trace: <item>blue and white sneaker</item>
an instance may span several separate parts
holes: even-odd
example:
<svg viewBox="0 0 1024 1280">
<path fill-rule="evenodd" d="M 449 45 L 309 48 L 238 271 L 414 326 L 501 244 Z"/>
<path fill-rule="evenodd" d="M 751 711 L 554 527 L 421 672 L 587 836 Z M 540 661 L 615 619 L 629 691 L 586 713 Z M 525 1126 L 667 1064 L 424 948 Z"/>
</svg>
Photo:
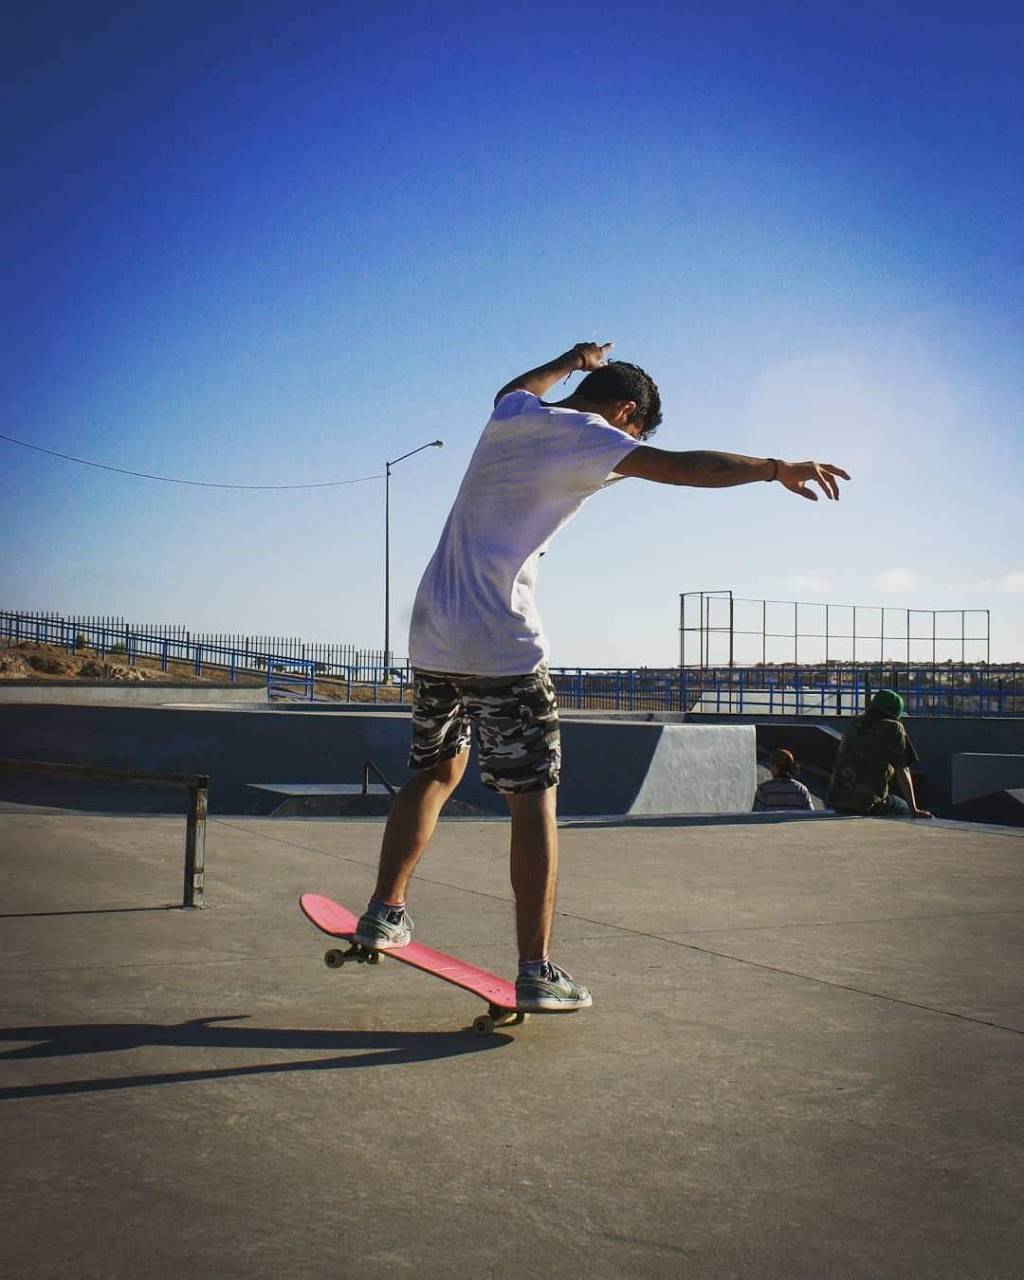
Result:
<svg viewBox="0 0 1024 1280">
<path fill-rule="evenodd" d="M 548 960 L 539 974 L 520 974 L 515 983 L 517 1011 L 524 1012 L 536 1011 L 543 1012 L 571 1011 L 591 1007 L 592 995 L 589 989 L 575 981 L 568 973 Z"/>
<path fill-rule="evenodd" d="M 406 909 L 371 902 L 358 922 L 353 937 L 356 943 L 371 950 L 382 951 L 397 949 L 405 946 L 411 941 L 414 924 Z"/>
</svg>

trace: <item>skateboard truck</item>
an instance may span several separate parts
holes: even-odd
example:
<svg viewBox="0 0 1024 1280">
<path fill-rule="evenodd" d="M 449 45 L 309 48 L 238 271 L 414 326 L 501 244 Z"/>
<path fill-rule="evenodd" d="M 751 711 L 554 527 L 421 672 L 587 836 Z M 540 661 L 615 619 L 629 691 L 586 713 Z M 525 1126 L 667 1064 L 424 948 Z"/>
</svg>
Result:
<svg viewBox="0 0 1024 1280">
<path fill-rule="evenodd" d="M 348 960 L 358 963 L 379 964 L 381 953 L 353 942 L 347 950 L 331 949 L 324 954 L 324 963 L 328 968 L 335 969 L 342 967 Z"/>
<path fill-rule="evenodd" d="M 528 1019 L 529 1013 L 506 1009 L 495 1005 L 490 1005 L 488 1013 L 475 1018 L 472 1024 L 472 1030 L 480 1034 L 488 1034 L 501 1027 L 515 1025 L 520 1025 Z"/>
</svg>

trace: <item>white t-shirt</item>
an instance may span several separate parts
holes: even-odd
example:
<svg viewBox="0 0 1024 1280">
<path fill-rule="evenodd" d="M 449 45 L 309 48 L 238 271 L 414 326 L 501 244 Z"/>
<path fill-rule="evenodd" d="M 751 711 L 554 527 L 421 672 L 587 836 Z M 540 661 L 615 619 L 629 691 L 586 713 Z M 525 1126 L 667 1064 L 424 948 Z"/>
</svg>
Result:
<svg viewBox="0 0 1024 1280">
<path fill-rule="evenodd" d="M 584 501 L 608 482 L 614 469 L 639 443 L 598 415 L 547 406 L 531 393 L 516 390 L 500 399 L 478 443 L 437 546 L 420 583 L 413 610 L 409 644 L 412 666 L 424 670 L 494 677 L 529 674 L 548 659 L 549 647 L 535 603 L 535 584 L 539 557 L 554 534 L 574 516 Z"/>
</svg>

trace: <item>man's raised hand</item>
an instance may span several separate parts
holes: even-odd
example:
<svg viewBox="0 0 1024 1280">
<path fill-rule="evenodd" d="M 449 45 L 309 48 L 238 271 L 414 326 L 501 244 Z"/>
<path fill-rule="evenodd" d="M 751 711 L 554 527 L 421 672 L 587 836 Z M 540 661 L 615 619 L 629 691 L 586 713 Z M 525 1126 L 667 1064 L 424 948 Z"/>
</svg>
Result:
<svg viewBox="0 0 1024 1280">
<path fill-rule="evenodd" d="M 815 502 L 819 496 L 806 485 L 811 480 L 820 487 L 829 500 L 839 500 L 840 493 L 838 478 L 850 481 L 850 476 L 845 470 L 831 464 L 822 464 L 812 461 L 800 463 L 785 462 L 780 460 L 778 464 L 777 480 L 787 489 Z"/>
<path fill-rule="evenodd" d="M 572 349 L 581 359 L 580 371 L 591 371 L 607 364 L 606 356 L 615 343 L 609 342 L 602 344 L 590 342 L 575 343 Z"/>
</svg>

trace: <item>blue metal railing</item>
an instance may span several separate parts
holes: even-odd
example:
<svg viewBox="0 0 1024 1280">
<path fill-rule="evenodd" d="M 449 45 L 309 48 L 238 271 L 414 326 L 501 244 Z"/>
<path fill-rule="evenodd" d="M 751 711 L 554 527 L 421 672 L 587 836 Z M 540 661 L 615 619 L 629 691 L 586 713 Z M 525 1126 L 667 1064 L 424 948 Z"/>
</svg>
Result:
<svg viewBox="0 0 1024 1280">
<path fill-rule="evenodd" d="M 125 624 L 115 626 L 53 616 L 0 611 L 0 638 L 12 645 L 28 642 L 58 646 L 73 654 L 86 649 L 101 659 L 118 658 L 133 667 L 141 656 L 158 661 L 162 672 L 169 672 L 171 662 L 187 663 L 197 678 L 212 669 L 227 674 L 231 683 L 237 683 L 240 676 L 265 674 L 269 699 L 314 699 L 315 679 L 321 675 L 321 662 L 312 658 L 213 643 L 183 635 L 161 635 Z M 335 667 L 331 677 L 334 684 L 343 683 L 350 700 L 356 687 L 371 701 L 381 700 L 381 690 L 388 684 L 403 699 L 410 679 L 408 664 L 394 663 L 390 666 L 363 664 Z"/>
<path fill-rule="evenodd" d="M 780 667 L 640 669 L 552 668 L 552 675 L 560 705 L 567 709 L 653 711 L 756 715 L 855 715 L 863 713 L 874 691 L 884 686 L 899 689 L 909 715 L 998 717 L 1024 715 L 1024 665 L 1010 664 L 1004 666 L 832 667 Z"/>
</svg>

